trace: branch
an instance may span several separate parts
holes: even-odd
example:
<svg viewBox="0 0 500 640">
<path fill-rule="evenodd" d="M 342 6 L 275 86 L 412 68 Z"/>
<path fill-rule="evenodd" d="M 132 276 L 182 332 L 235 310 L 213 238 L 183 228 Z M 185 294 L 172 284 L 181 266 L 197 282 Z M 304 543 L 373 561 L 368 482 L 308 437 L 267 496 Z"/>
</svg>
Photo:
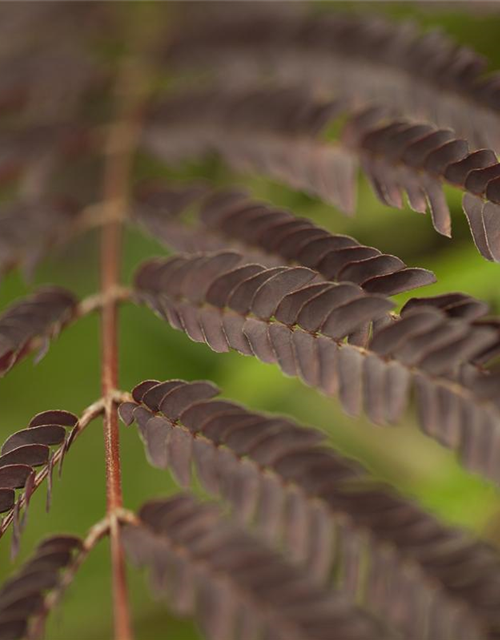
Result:
<svg viewBox="0 0 500 640">
<path fill-rule="evenodd" d="M 116 304 L 131 301 L 132 293 L 129 288 L 122 286 L 117 286 L 108 290 L 105 294 L 101 292 L 93 295 L 91 295 L 81 301 L 76 308 L 76 317 L 78 318 L 86 316 L 98 311 L 101 311 L 105 304 L 112 303 Z"/>
</svg>

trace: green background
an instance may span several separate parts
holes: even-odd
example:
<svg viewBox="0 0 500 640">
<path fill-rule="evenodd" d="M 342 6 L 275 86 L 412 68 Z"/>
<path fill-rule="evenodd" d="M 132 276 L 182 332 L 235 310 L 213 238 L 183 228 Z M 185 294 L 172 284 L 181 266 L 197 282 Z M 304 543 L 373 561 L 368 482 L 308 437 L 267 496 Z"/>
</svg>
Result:
<svg viewBox="0 0 500 640">
<path fill-rule="evenodd" d="M 417 432 L 411 412 L 403 427 L 375 427 L 362 418 L 353 421 L 343 415 L 336 400 L 324 398 L 295 379 L 285 378 L 277 368 L 234 353 L 218 355 L 169 327 L 144 308 L 125 305 L 120 311 L 120 386 L 127 391 L 144 378 L 211 379 L 221 386 L 224 395 L 256 409 L 290 414 L 303 423 L 319 427 L 329 435 L 332 445 L 365 463 L 377 476 L 384 478 L 449 522 L 466 527 L 500 545 L 500 495 L 492 486 L 460 469 L 453 455 Z M 309 216 L 335 233 L 347 233 L 386 252 L 396 254 L 410 265 L 433 269 L 439 282 L 420 291 L 426 295 L 458 290 L 487 300 L 496 314 L 500 311 L 498 266 L 485 262 L 474 248 L 460 204 L 461 194 L 451 188 L 446 190 L 453 216 L 453 241 L 440 237 L 431 229 L 430 218 L 407 211 L 390 210 L 378 203 L 362 179 L 357 216 L 349 220 L 331 207 L 263 179 L 232 176 L 217 160 L 186 166 L 174 173 L 140 157 L 137 163 L 137 176 L 187 177 L 205 175 L 220 184 L 246 184 L 254 193 L 303 216 Z M 25 427 L 31 416 L 44 409 L 64 408 L 78 413 L 100 395 L 98 317 L 93 315 L 66 329 L 54 343 L 45 359 L 34 368 L 30 357 L 17 365 L 0 383 L 0 428 L 2 441 L 11 433 Z M 53 532 L 74 532 L 82 535 L 105 514 L 105 478 L 101 420 L 90 425 L 67 456 L 62 481 L 55 479 L 51 512 L 45 513 L 45 486 L 34 495 L 17 563 L 31 552 L 39 538 Z M 104 539 L 93 552 L 64 599 L 64 605 L 51 617 L 47 633 L 47 640 L 104 640 L 112 637 L 108 541 Z M 454 6 L 393 3 L 382 5 L 349 3 L 346 8 L 361 11 L 378 10 L 398 17 L 413 16 L 422 26 L 439 25 L 462 43 L 471 45 L 491 59 L 492 68 L 500 67 L 500 13 L 462 13 L 458 2 Z M 0 287 L 0 308 L 32 289 L 35 284 L 50 282 L 68 286 L 83 297 L 98 288 L 98 233 L 91 232 L 51 255 L 42 264 L 34 283 L 26 284 L 17 271 L 7 275 Z M 168 474 L 148 466 L 135 427 L 121 429 L 124 505 L 134 510 L 146 499 L 171 493 L 175 488 Z M 150 599 L 144 575 L 129 569 L 132 604 L 138 640 L 152 640 L 163 636 L 183 640 L 199 637 L 193 624 L 169 617 L 165 606 Z M 132 228 L 126 232 L 123 271 L 124 282 L 128 282 L 136 266 L 147 257 L 166 254 L 164 249 Z M 0 546 L 1 576 L 7 576 L 11 570 L 8 533 Z M 119 5 L 127 19 L 135 19 L 136 4 Z M 321 3 L 319 9 L 337 10 L 345 5 Z"/>
</svg>

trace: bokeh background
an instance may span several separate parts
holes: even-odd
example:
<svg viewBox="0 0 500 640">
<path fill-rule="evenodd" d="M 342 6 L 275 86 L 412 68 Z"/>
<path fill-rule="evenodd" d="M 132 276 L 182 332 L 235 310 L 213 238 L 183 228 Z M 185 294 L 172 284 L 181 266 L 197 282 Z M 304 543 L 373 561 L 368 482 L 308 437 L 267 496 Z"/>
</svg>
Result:
<svg viewBox="0 0 500 640">
<path fill-rule="evenodd" d="M 253 409 L 284 413 L 327 432 L 332 446 L 365 463 L 371 471 L 449 522 L 466 527 L 500 546 L 500 494 L 493 486 L 462 470 L 453 455 L 418 432 L 410 412 L 403 427 L 376 428 L 363 419 L 352 420 L 343 415 L 336 399 L 327 399 L 293 379 L 284 377 L 277 368 L 234 353 L 218 355 L 169 327 L 145 309 L 126 305 L 120 312 L 120 385 L 126 391 L 145 378 L 211 379 L 219 385 L 226 397 L 248 404 Z M 500 312 L 499 266 L 485 262 L 474 249 L 460 204 L 461 194 L 450 188 L 445 191 L 453 213 L 453 240 L 442 239 L 432 230 L 429 218 L 412 212 L 389 210 L 378 203 L 366 184 L 361 184 L 357 217 L 348 220 L 332 207 L 263 179 L 245 178 L 230 173 L 216 158 L 172 170 L 138 156 L 135 176 L 185 180 L 202 176 L 220 184 L 245 184 L 256 195 L 314 220 L 336 233 L 346 233 L 383 251 L 400 256 L 409 265 L 433 269 L 439 282 L 421 291 L 426 295 L 458 290 L 487 300 L 496 314 Z M 90 316 L 66 329 L 37 367 L 28 359 L 17 365 L 0 383 L 0 440 L 25 427 L 31 416 L 44 409 L 63 408 L 78 413 L 100 395 L 98 316 Z M 62 480 L 55 479 L 51 511 L 46 514 L 44 487 L 33 496 L 19 557 L 11 565 L 8 533 L 0 546 L 0 572 L 2 579 L 33 549 L 37 539 L 52 532 L 74 532 L 81 535 L 105 513 L 105 477 L 101 421 L 97 420 L 85 431 L 67 457 Z M 337 3 L 321 2 L 315 8 L 320 11 L 375 11 L 399 19 L 412 16 L 424 28 L 437 25 L 460 42 L 471 46 L 491 59 L 491 68 L 500 68 L 500 5 L 496 3 Z M 105 640 L 112 637 L 108 541 L 103 540 L 93 552 L 64 599 L 64 607 L 51 617 L 46 640 Z M 32 283 L 26 284 L 18 272 L 10 273 L 0 285 L 0 309 L 38 284 L 50 282 L 67 286 L 83 297 L 95 291 L 98 285 L 98 233 L 90 232 L 45 259 Z M 175 490 L 169 475 L 148 466 L 135 428 L 122 428 L 123 489 L 127 508 L 135 509 L 147 498 L 164 495 Z M 128 572 L 138 640 L 155 640 L 163 636 L 178 640 L 199 638 L 194 624 L 170 617 L 164 605 L 149 598 L 145 576 L 132 569 Z M 126 232 L 122 279 L 128 283 L 136 266 L 147 257 L 166 254 L 165 248 L 131 228 Z M 149 19 L 136 3 L 116 3 L 126 20 Z M 167 32 L 170 11 L 161 11 Z M 110 44 L 118 40 L 110 33 Z M 397 298 L 402 304 L 409 295 Z"/>
</svg>

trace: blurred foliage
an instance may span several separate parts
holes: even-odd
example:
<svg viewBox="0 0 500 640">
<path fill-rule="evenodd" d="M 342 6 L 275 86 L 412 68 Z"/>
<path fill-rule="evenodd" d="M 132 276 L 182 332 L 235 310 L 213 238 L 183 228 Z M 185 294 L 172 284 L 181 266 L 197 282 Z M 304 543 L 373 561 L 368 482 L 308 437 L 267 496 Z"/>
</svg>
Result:
<svg viewBox="0 0 500 640">
<path fill-rule="evenodd" d="M 221 386 L 224 395 L 256 409 L 290 414 L 300 421 L 324 429 L 334 447 L 364 462 L 376 476 L 387 480 L 450 523 L 464 526 L 500 544 L 500 494 L 490 485 L 462 470 L 452 455 L 417 431 L 409 415 L 406 427 L 376 428 L 363 419 L 351 420 L 342 415 L 337 401 L 322 397 L 296 380 L 284 377 L 278 369 L 234 353 L 218 355 L 169 328 L 146 309 L 126 305 L 121 312 L 120 349 L 121 388 L 128 390 L 145 378 L 211 379 Z M 500 309 L 498 266 L 485 262 L 472 246 L 458 191 L 446 190 L 453 214 L 454 240 L 438 237 L 432 229 L 429 218 L 412 212 L 391 210 L 378 203 L 365 183 L 361 183 L 358 216 L 349 220 L 329 206 L 260 178 L 245 179 L 232 175 L 215 159 L 171 170 L 140 156 L 137 162 L 137 176 L 186 179 L 202 176 L 222 185 L 237 182 L 249 187 L 254 194 L 309 217 L 335 232 L 349 234 L 388 253 L 394 253 L 411 265 L 433 269 L 439 281 L 422 292 L 425 296 L 458 289 L 489 301 L 498 313 Z M 25 426 L 30 417 L 41 410 L 58 407 L 79 412 L 99 395 L 99 340 L 97 316 L 92 316 L 67 329 L 51 347 L 48 355 L 35 369 L 30 360 L 18 364 L 0 384 L 0 427 L 2 439 Z M 101 425 L 97 421 L 88 428 L 68 455 L 61 483 L 56 479 L 51 514 L 46 515 L 44 489 L 34 494 L 23 539 L 20 560 L 27 555 L 43 534 L 64 531 L 82 534 L 105 513 L 105 484 Z M 104 640 L 111 637 L 111 607 L 108 544 L 105 540 L 94 550 L 65 599 L 65 607 L 52 617 L 46 640 Z M 439 9 L 438 3 L 361 3 L 318 3 L 316 10 L 382 11 L 397 18 L 412 17 L 424 26 L 439 25 L 461 42 L 472 46 L 490 57 L 493 67 L 500 67 L 500 13 L 486 16 L 461 11 L 461 3 Z M 41 282 L 54 282 L 71 288 L 83 297 L 97 289 L 98 236 L 93 231 L 44 263 L 33 284 L 25 284 L 18 273 L 9 274 L 0 288 L 0 308 Z M 144 499 L 173 491 L 174 486 L 168 474 L 149 467 L 135 428 L 122 428 L 123 489 L 127 508 L 135 509 Z M 130 583 L 138 640 L 153 640 L 163 635 L 180 640 L 199 637 L 192 623 L 172 619 L 148 595 L 144 577 L 130 570 Z M 166 253 L 158 244 L 134 231 L 127 231 L 123 275 L 127 283 L 136 266 L 143 258 Z M 0 548 L 2 578 L 11 571 L 9 559 L 9 533 Z M 127 3 L 119 6 L 126 19 L 137 19 L 137 4 Z M 112 56 L 120 52 L 119 39 L 110 34 L 110 42 L 102 49 Z"/>
</svg>

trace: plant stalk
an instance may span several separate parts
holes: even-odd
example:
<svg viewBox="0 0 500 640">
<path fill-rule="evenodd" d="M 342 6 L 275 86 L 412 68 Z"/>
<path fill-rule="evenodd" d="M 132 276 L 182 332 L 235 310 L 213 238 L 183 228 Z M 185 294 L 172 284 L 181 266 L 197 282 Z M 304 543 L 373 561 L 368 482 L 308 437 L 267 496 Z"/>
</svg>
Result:
<svg viewBox="0 0 500 640">
<path fill-rule="evenodd" d="M 133 635 L 128 597 L 124 554 L 121 542 L 118 513 L 122 509 L 123 501 L 122 495 L 118 416 L 115 395 L 118 388 L 118 369 L 119 357 L 118 338 L 119 316 L 119 301 L 114 294 L 120 286 L 120 274 L 122 259 L 122 245 L 123 223 L 127 210 L 133 159 L 139 130 L 139 114 L 144 95 L 144 84 L 137 62 L 126 58 L 116 84 L 116 101 L 118 112 L 118 122 L 110 127 L 105 149 L 106 158 L 103 189 L 103 206 L 107 214 L 101 233 L 101 252 L 100 263 L 102 304 L 101 309 L 101 384 L 104 401 L 104 414 L 103 421 L 106 471 L 107 515 L 109 522 L 112 574 L 114 634 L 115 640 L 132 640 Z"/>
</svg>

